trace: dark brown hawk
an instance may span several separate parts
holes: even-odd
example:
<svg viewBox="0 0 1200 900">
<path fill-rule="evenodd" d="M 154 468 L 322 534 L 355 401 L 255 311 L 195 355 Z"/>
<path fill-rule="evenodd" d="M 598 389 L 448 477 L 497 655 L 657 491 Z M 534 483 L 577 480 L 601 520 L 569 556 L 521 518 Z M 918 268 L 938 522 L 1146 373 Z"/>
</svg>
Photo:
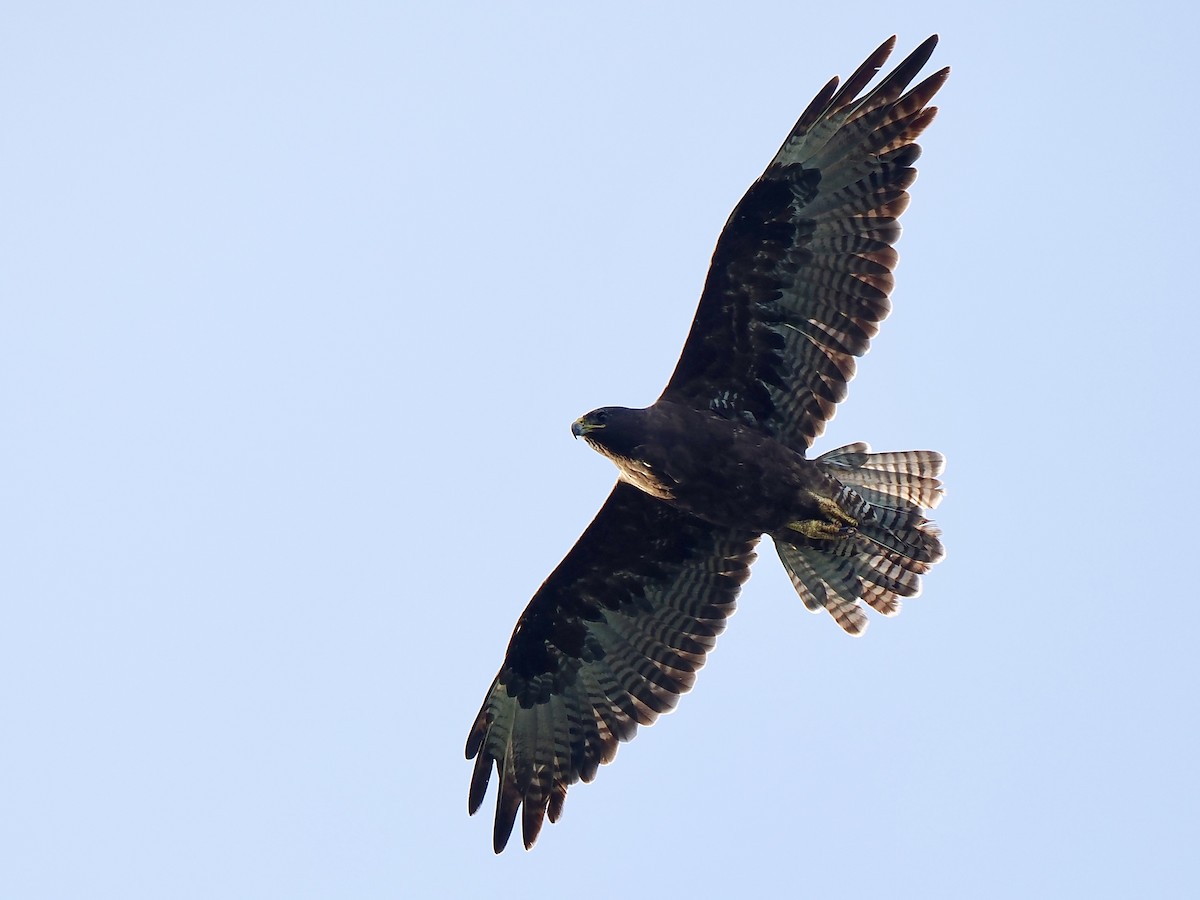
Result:
<svg viewBox="0 0 1200 900">
<path fill-rule="evenodd" d="M 865 444 L 852 444 L 809 460 L 805 454 L 831 417 L 880 322 L 889 314 L 896 242 L 920 150 L 915 142 L 937 112 L 927 105 L 949 75 L 945 68 L 907 90 L 936 45 L 936 35 L 925 41 L 872 91 L 861 95 L 894 48 L 895 37 L 882 44 L 841 87 L 834 77 L 805 110 L 770 164 L 733 211 L 718 241 L 698 310 L 675 372 L 659 400 L 648 409 L 602 408 L 577 419 L 572 431 L 618 465 L 618 482 L 593 522 L 533 598 L 515 626 L 504 662 L 469 733 L 465 756 L 476 759 L 469 795 L 469 812 L 480 808 L 494 767 L 499 778 L 493 849 L 503 850 L 520 810 L 525 848 L 533 846 L 546 814 L 557 822 L 570 784 L 591 780 L 641 725 L 649 725 L 690 689 L 732 610 L 762 534 L 768 534 L 801 599 L 810 610 L 826 609 L 847 632 L 859 635 L 868 624 L 862 602 L 889 616 L 920 589 L 920 579 L 943 554 L 937 530 L 922 514 L 940 501 L 942 457 L 934 452 L 871 453 Z"/>
</svg>

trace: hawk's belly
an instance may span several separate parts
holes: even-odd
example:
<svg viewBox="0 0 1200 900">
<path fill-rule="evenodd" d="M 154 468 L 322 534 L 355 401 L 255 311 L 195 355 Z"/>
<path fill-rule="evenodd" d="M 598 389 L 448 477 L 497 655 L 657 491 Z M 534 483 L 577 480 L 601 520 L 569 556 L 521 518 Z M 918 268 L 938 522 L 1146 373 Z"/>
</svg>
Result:
<svg viewBox="0 0 1200 900">
<path fill-rule="evenodd" d="M 772 533 L 799 519 L 812 518 L 819 514 L 815 496 L 831 496 L 839 486 L 814 463 L 766 434 L 729 421 L 705 417 L 702 422 L 673 439 L 637 447 L 637 458 L 617 461 L 621 479 L 655 497 L 713 523 L 760 533 Z"/>
</svg>

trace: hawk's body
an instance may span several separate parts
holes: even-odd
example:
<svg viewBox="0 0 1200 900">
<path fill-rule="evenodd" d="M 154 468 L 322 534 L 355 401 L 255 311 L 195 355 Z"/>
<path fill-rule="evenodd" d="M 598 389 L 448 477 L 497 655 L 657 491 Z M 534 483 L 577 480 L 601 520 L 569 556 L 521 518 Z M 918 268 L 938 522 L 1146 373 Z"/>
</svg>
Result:
<svg viewBox="0 0 1200 900">
<path fill-rule="evenodd" d="M 657 403 L 643 410 L 606 407 L 578 419 L 572 430 L 618 466 L 619 482 L 591 525 L 534 596 L 515 627 L 505 659 L 468 736 L 467 757 L 476 759 L 468 805 L 473 814 L 482 802 L 493 768 L 500 774 L 493 846 L 502 850 L 520 811 L 525 847 L 533 845 L 546 814 L 556 822 L 571 783 L 590 780 L 636 730 L 671 708 L 690 686 L 730 615 L 762 534 L 769 535 L 802 600 L 812 610 L 826 609 L 847 632 L 859 635 L 867 625 L 863 603 L 889 616 L 920 589 L 919 579 L 943 554 L 937 531 L 923 514 L 940 500 L 942 457 L 931 451 L 874 453 L 857 443 L 808 460 L 807 451 L 833 413 L 889 306 L 899 216 L 907 204 L 919 148 L 914 142 L 936 112 L 927 105 L 949 73 L 944 69 L 904 92 L 934 49 L 931 37 L 869 93 L 859 96 L 891 52 L 894 39 L 884 43 L 840 88 L 833 78 L 803 113 L 774 159 L 736 207 L 720 237 L 688 340 L 670 382 Z"/>
<path fill-rule="evenodd" d="M 612 459 L 620 471 L 619 479 L 713 524 L 741 529 L 756 537 L 764 533 L 780 536 L 790 523 L 821 516 L 813 495 L 828 496 L 837 491 L 838 483 L 813 462 L 760 429 L 709 411 L 696 410 L 668 400 L 661 400 L 647 409 L 610 408 L 587 415 L 581 422 L 602 413 L 607 421 L 597 429 L 576 428 L 595 449 Z"/>
</svg>

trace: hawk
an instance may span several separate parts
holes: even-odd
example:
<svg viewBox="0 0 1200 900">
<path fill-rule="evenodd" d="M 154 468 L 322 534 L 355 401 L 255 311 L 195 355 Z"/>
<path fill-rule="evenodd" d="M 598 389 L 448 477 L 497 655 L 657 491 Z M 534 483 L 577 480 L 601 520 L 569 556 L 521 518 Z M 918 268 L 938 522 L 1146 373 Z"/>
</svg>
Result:
<svg viewBox="0 0 1200 900">
<path fill-rule="evenodd" d="M 918 595 L 921 577 L 944 555 L 937 528 L 923 514 L 941 499 L 942 455 L 931 451 L 873 453 L 860 442 L 808 459 L 807 452 L 832 416 L 881 321 L 889 314 L 899 226 L 921 148 L 914 142 L 936 115 L 930 101 L 948 77 L 948 67 L 907 89 L 935 49 L 936 34 L 924 42 L 873 89 L 863 93 L 895 46 L 895 36 L 883 43 L 842 85 L 833 77 L 809 104 L 766 169 L 737 205 L 720 235 L 691 329 L 676 368 L 660 398 L 645 410 L 606 406 L 575 420 L 571 431 L 617 465 L 617 485 L 578 542 L 538 590 L 516 624 L 504 660 L 466 739 L 466 757 L 476 760 L 468 794 L 471 815 L 481 807 L 494 767 L 499 779 L 493 837 L 494 852 L 503 851 L 520 811 L 524 846 L 532 847 L 546 817 L 557 822 L 570 784 L 590 781 L 636 731 L 671 709 L 691 686 L 730 616 L 762 535 L 768 535 L 802 602 L 812 611 L 826 610 L 845 631 L 858 636 L 868 625 L 863 603 L 886 616 L 899 612 L 900 598 Z"/>
</svg>

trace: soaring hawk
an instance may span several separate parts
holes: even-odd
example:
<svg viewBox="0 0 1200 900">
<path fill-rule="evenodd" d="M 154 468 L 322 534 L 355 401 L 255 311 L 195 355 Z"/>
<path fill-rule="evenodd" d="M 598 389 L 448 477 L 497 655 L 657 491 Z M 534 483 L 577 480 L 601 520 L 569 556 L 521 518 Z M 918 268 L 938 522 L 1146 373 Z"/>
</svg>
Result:
<svg viewBox="0 0 1200 900">
<path fill-rule="evenodd" d="M 762 535 L 768 534 L 802 601 L 811 611 L 826 609 L 846 632 L 860 635 L 868 624 L 862 602 L 887 616 L 920 590 L 920 578 L 944 555 L 936 527 L 923 515 L 941 500 L 942 455 L 929 451 L 874 453 L 858 442 L 807 460 L 806 453 L 830 420 L 879 324 L 889 314 L 899 216 L 906 207 L 920 149 L 915 142 L 937 112 L 928 104 L 949 75 L 945 68 L 906 90 L 936 47 L 933 35 L 869 92 L 860 95 L 891 54 L 896 38 L 883 42 L 840 88 L 835 76 L 809 104 L 769 165 L 733 211 L 717 243 L 696 315 L 676 369 L 658 401 L 647 409 L 601 408 L 578 418 L 571 430 L 618 466 L 618 483 L 590 526 L 533 597 L 515 627 L 503 662 L 467 738 L 466 757 L 476 759 L 469 792 L 469 812 L 480 808 L 494 765 L 499 781 L 493 839 L 496 853 L 504 849 L 520 810 L 524 845 L 531 848 L 546 816 L 557 822 L 570 784 L 591 780 L 641 725 L 650 725 L 689 689 L 732 611 Z"/>
</svg>

